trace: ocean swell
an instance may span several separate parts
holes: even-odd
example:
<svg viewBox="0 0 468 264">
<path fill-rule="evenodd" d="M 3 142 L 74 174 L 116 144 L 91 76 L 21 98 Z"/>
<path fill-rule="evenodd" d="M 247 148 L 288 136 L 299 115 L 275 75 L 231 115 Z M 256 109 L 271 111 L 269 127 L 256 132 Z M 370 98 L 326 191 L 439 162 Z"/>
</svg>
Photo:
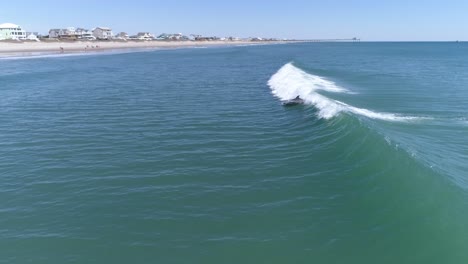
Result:
<svg viewBox="0 0 468 264">
<path fill-rule="evenodd" d="M 350 91 L 337 85 L 333 82 L 318 76 L 310 74 L 298 68 L 291 63 L 288 63 L 275 73 L 268 82 L 273 94 L 281 100 L 289 100 L 299 95 L 304 100 L 306 104 L 315 106 L 319 110 L 318 115 L 319 118 L 329 119 L 334 117 L 343 112 L 351 113 L 373 119 L 389 121 L 399 121 L 401 122 L 418 119 L 422 117 L 406 116 L 390 113 L 382 113 L 352 106 L 340 101 L 329 98 L 319 93 L 319 91 L 324 91 L 336 93 L 350 93 Z"/>
</svg>

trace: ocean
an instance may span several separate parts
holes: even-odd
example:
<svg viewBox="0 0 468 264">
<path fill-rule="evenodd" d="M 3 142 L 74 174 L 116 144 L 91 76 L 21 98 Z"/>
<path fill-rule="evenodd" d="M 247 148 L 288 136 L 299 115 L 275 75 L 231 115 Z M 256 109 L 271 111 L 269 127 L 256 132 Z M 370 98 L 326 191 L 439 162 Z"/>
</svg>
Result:
<svg viewBox="0 0 468 264">
<path fill-rule="evenodd" d="M 277 45 L 161 50 L 138 52 L 0 59 L 0 263 L 354 263 L 468 263 L 468 43 L 360 43 L 304 43 Z M 281 102 L 298 96 L 305 100 L 304 105 L 285 107 Z"/>
</svg>

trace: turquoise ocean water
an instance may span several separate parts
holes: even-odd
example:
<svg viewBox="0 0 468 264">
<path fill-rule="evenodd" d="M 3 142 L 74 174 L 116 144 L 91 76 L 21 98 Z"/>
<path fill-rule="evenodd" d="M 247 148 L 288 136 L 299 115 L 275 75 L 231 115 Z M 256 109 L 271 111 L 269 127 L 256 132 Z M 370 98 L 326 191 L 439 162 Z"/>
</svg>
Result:
<svg viewBox="0 0 468 264">
<path fill-rule="evenodd" d="M 319 43 L 176 50 L 76 56 L 46 56 L 30 59 L 1 59 L 0 67 L 0 263 L 360 263 L 468 263 L 468 43 L 365 43 Z M 283 107 L 281 101 L 300 95 L 306 102 L 305 106 Z"/>
</svg>

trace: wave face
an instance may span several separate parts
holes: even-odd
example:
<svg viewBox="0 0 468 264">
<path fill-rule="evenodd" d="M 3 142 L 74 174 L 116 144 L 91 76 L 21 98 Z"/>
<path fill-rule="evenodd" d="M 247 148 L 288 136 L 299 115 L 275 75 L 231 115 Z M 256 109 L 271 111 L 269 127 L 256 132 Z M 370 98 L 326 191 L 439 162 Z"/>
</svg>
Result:
<svg viewBox="0 0 468 264">
<path fill-rule="evenodd" d="M 468 257 L 463 251 L 464 244 L 468 242 L 468 214 L 461 212 L 467 203 L 468 178 L 466 173 L 468 156 L 467 133 L 464 117 L 455 117 L 448 113 L 453 96 L 439 95 L 444 103 L 437 111 L 429 111 L 438 99 L 439 90 L 431 90 L 420 75 L 422 70 L 418 68 L 408 76 L 417 80 L 417 91 L 410 82 L 401 84 L 402 88 L 394 90 L 370 87 L 361 94 L 342 87 L 327 79 L 307 72 L 291 63 L 287 63 L 269 78 L 268 84 L 274 96 L 282 100 L 289 100 L 299 96 L 309 105 L 317 109 L 314 113 L 318 118 L 328 120 L 325 131 L 319 132 L 321 140 L 316 142 L 325 157 L 331 150 L 335 156 L 324 162 L 329 162 L 340 168 L 337 174 L 344 177 L 339 179 L 353 188 L 354 192 L 346 194 L 359 200 L 356 205 L 351 202 L 347 205 L 351 214 L 356 213 L 358 218 L 370 218 L 364 226 L 374 221 L 374 227 L 363 232 L 375 233 L 375 239 L 389 245 L 397 244 L 403 248 L 410 248 L 420 256 L 414 258 L 422 262 L 436 263 L 441 261 L 439 253 L 425 259 L 420 254 L 432 255 L 426 248 L 443 251 L 452 262 L 466 261 Z M 381 244 L 371 245 L 356 239 L 356 248 L 372 248 L 375 260 L 384 255 L 386 259 L 378 262 L 386 263 L 412 263 L 412 259 L 397 249 L 381 247 Z M 395 109 L 402 113 L 393 113 L 360 107 L 347 102 L 360 96 L 389 102 L 386 109 Z M 335 263 L 371 263 L 371 259 L 352 258 L 348 260 L 339 260 Z M 377 73 L 373 85 L 378 86 L 388 81 L 387 76 Z M 337 244 L 347 239 L 341 234 L 331 240 L 329 244 Z M 408 107 L 395 107 L 402 98 L 407 102 Z M 424 77 L 433 79 L 434 72 L 427 72 Z M 334 227 L 344 232 L 349 232 L 338 224 Z M 347 216 L 342 215 L 337 221 L 347 221 Z M 386 232 L 403 232 L 393 237 Z M 447 247 L 437 248 L 439 243 L 446 243 Z M 324 177 L 331 177 L 332 173 L 324 173 Z M 349 114 L 341 118 L 335 118 L 342 114 Z M 323 263 L 334 262 L 327 258 Z M 467 113 L 456 109 L 455 113 Z M 420 245 L 426 249 L 419 248 L 412 243 Z M 332 252 L 337 252 L 334 247 L 330 246 Z M 374 104 L 375 109 L 381 109 L 378 105 Z M 337 180 L 334 184 L 344 184 Z M 394 254 L 395 258 L 391 257 L 387 253 Z M 345 99 L 336 100 L 335 96 Z M 467 97 L 462 92 L 462 99 Z M 310 124 L 317 128 L 317 123 Z M 353 236 L 361 236 L 354 232 Z M 348 244 L 347 248 L 354 247 Z M 323 167 L 315 164 L 317 168 Z"/>
<path fill-rule="evenodd" d="M 405 150 L 411 156 L 426 166 L 437 171 L 453 181 L 457 185 L 468 190 L 468 177 L 464 175 L 467 168 L 464 161 L 468 156 L 465 151 L 466 145 L 460 133 L 466 133 L 466 118 L 446 116 L 433 117 L 429 115 L 419 116 L 408 114 L 399 114 L 375 111 L 358 107 L 328 97 L 335 93 L 345 93 L 351 97 L 360 95 L 345 88 L 341 87 L 334 82 L 319 76 L 311 74 L 297 67 L 292 63 L 287 63 L 269 78 L 268 84 L 273 94 L 281 100 L 289 100 L 299 95 L 308 105 L 314 106 L 318 110 L 317 117 L 325 119 L 330 119 L 337 116 L 341 113 L 347 113 L 359 117 L 364 117 L 368 119 L 399 123 L 403 126 L 386 126 L 372 125 L 374 129 L 384 136 L 387 142 Z M 430 132 L 427 136 L 419 136 L 419 130 Z M 329 96 L 320 93 L 327 92 Z M 421 97 L 420 93 L 415 95 Z"/>
<path fill-rule="evenodd" d="M 370 118 L 391 121 L 406 121 L 410 120 L 421 119 L 421 117 L 405 116 L 389 113 L 380 113 L 365 109 L 352 106 L 340 101 L 332 99 L 320 94 L 319 91 L 323 91 L 335 93 L 350 93 L 348 90 L 339 86 L 333 82 L 318 76 L 310 74 L 298 68 L 291 63 L 288 63 L 272 76 L 268 82 L 273 94 L 282 100 L 289 100 L 299 96 L 308 104 L 315 106 L 319 110 L 318 115 L 320 118 L 329 119 L 337 115 L 341 112 L 345 112 L 352 113 Z"/>
</svg>

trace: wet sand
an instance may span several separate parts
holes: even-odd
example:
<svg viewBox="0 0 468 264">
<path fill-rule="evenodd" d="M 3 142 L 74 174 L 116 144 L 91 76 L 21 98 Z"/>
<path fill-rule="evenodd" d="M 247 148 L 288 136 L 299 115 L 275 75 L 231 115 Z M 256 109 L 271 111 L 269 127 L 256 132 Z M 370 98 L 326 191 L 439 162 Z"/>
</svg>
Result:
<svg viewBox="0 0 468 264">
<path fill-rule="evenodd" d="M 148 49 L 171 48 L 196 47 L 221 46 L 254 45 L 289 43 L 285 41 L 143 41 L 139 42 L 135 41 L 130 41 L 126 42 L 122 41 L 98 41 L 88 42 L 84 41 L 66 42 L 60 42 L 0 42 L 0 57 L 11 57 L 32 56 L 40 54 L 80 53 L 131 49 Z"/>
</svg>

